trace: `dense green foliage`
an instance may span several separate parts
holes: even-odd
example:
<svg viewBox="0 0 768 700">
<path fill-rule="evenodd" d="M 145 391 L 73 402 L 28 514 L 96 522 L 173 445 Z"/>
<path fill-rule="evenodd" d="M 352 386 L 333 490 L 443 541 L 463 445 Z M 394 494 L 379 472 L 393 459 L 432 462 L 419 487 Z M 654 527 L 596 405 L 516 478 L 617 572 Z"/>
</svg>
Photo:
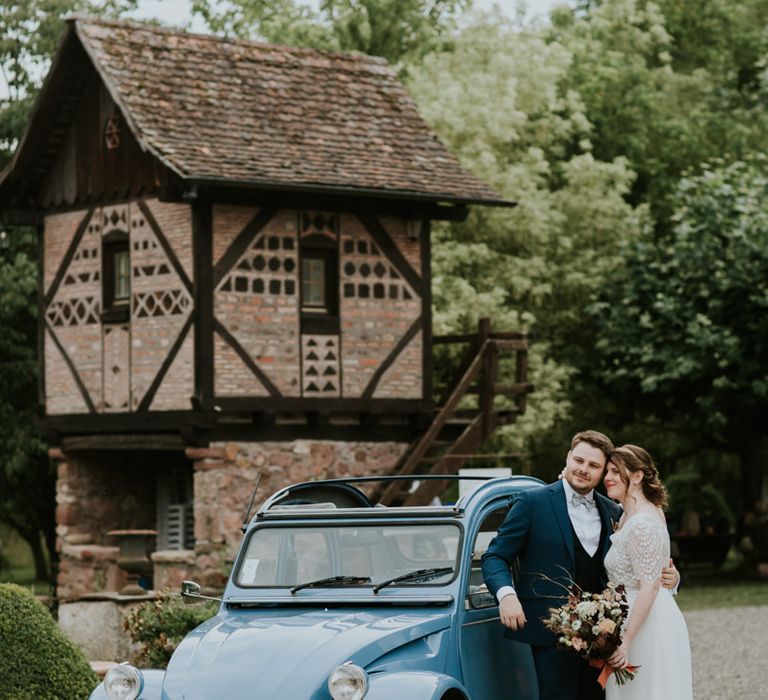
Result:
<svg viewBox="0 0 768 700">
<path fill-rule="evenodd" d="M 672 233 L 660 240 L 649 234 L 625 246 L 626 273 L 611 280 L 592 309 L 598 319 L 599 336 L 593 369 L 609 391 L 622 396 L 632 396 L 634 410 L 682 424 L 700 436 L 702 446 L 715 446 L 739 456 L 745 506 L 760 494 L 761 452 L 765 449 L 764 416 L 768 411 L 768 280 L 768 173 L 764 159 L 752 162 L 704 167 L 699 175 L 681 179 L 673 200 Z"/>
<path fill-rule="evenodd" d="M 145 602 L 130 613 L 125 622 L 125 628 L 130 634 L 132 641 L 141 645 L 141 649 L 134 661 L 141 667 L 156 668 L 166 668 L 175 648 L 190 631 L 216 614 L 218 607 L 218 603 L 211 601 L 189 603 L 176 594 L 167 591 L 159 592 L 154 600 Z"/>
<path fill-rule="evenodd" d="M 64 635 L 48 611 L 25 589 L 13 584 L 0 584 L 0 688 L 0 699 L 7 700 L 86 700 L 99 681 L 83 655 Z"/>
<path fill-rule="evenodd" d="M 394 64 L 402 60 L 415 60 L 435 49 L 444 46 L 460 12 L 471 4 L 471 0 L 320 0 L 314 7 L 310 3 L 292 0 L 232 0 L 223 3 L 207 0 L 194 0 L 192 5 L 214 31 L 278 43 L 348 51 L 353 50 L 386 58 Z"/>
<path fill-rule="evenodd" d="M 42 580 L 51 576 L 47 560 L 55 559 L 54 506 L 55 474 L 47 458 L 45 442 L 35 426 L 38 399 L 37 356 L 37 255 L 35 233 L 29 229 L 15 229 L 8 238 L 8 248 L 0 250 L 0 438 L 0 520 L 15 528 L 28 544 L 34 557 L 36 578 Z M 106 0 L 102 2 L 89 2 L 85 0 L 28 0 L 22 3 L 0 0 L 0 166 L 6 165 L 23 130 L 32 102 L 57 43 L 63 27 L 62 16 L 69 12 L 78 11 L 113 15 L 136 6 L 136 0 Z M 40 539 L 47 543 L 47 557 Z"/>
</svg>

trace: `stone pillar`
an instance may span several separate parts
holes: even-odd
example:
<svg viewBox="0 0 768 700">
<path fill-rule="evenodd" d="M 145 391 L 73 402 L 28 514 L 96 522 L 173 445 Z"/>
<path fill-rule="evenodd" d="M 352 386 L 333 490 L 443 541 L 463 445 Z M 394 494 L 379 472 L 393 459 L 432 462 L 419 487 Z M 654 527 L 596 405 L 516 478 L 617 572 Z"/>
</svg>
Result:
<svg viewBox="0 0 768 700">
<path fill-rule="evenodd" d="M 159 550 L 151 554 L 151 558 L 154 565 L 153 584 L 156 590 L 161 591 L 165 589 L 169 589 L 174 592 L 179 592 L 183 581 L 188 579 L 197 580 L 195 550 Z"/>
</svg>

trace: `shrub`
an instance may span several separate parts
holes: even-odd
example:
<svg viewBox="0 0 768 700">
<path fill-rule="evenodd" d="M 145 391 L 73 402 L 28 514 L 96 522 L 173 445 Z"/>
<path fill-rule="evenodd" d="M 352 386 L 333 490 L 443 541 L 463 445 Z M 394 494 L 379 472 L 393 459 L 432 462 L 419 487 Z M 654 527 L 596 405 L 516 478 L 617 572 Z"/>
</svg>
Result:
<svg viewBox="0 0 768 700">
<path fill-rule="evenodd" d="M 214 601 L 188 603 L 177 594 L 166 591 L 157 592 L 155 600 L 144 603 L 131 612 L 127 617 L 124 625 L 134 642 L 141 644 L 141 649 L 134 660 L 137 666 L 155 668 L 166 668 L 175 648 L 190 631 L 214 615 L 218 609 L 218 603 Z"/>
<path fill-rule="evenodd" d="M 0 700 L 85 700 L 99 681 L 81 651 L 66 638 L 49 612 L 29 591 L 17 585 L 2 583 L 0 587 Z"/>
</svg>

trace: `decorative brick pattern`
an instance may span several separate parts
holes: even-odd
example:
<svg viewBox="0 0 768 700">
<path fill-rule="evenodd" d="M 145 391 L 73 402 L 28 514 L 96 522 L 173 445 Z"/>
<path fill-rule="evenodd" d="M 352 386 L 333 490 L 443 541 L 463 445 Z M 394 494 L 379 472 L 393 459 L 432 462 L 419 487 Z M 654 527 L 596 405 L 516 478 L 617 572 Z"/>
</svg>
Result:
<svg viewBox="0 0 768 700">
<path fill-rule="evenodd" d="M 338 215 L 330 212 L 310 211 L 303 211 L 299 213 L 299 225 L 301 238 L 312 235 L 323 235 L 335 240 L 338 238 L 339 222 Z"/>
<path fill-rule="evenodd" d="M 357 217 L 343 214 L 341 222 L 340 282 L 341 286 L 341 351 L 343 386 L 342 396 L 357 397 L 362 395 L 377 370 L 422 312 L 422 300 L 384 254 Z M 420 351 L 421 343 L 412 341 L 410 353 L 406 356 L 401 353 L 389 372 L 398 377 L 391 390 L 385 390 L 379 381 L 378 389 L 385 395 L 400 398 L 420 398 L 422 394 L 422 371 L 421 356 L 414 362 L 414 353 Z M 401 251 L 408 249 L 402 220 L 394 220 L 399 223 L 391 237 Z"/>
<path fill-rule="evenodd" d="M 43 280 L 44 292 L 48 292 L 79 225 L 87 212 L 81 210 L 57 214 L 49 215 L 44 218 L 44 230 L 45 242 Z M 94 267 L 93 272 L 97 271 L 99 267 Z"/>
<path fill-rule="evenodd" d="M 334 335 L 302 335 L 302 393 L 306 398 L 319 397 L 338 397 L 340 393 L 339 337 Z"/>
<path fill-rule="evenodd" d="M 95 209 L 56 293 L 45 311 L 45 317 L 74 367 L 97 411 L 112 412 L 135 410 L 151 384 L 192 310 L 192 300 L 137 202 L 131 202 Z M 117 326 L 101 323 L 102 282 L 100 278 L 102 237 L 115 231 L 128 233 L 131 262 L 131 324 Z M 45 339 L 47 411 L 50 415 L 87 412 L 88 408 L 65 361 L 48 332 Z M 191 217 L 188 205 L 164 204 L 151 200 L 146 204 L 168 242 L 183 268 L 191 270 Z M 194 391 L 193 366 L 193 343 L 185 341 L 181 355 L 166 376 L 165 382 L 173 382 L 174 386 L 162 384 L 153 403 L 166 410 L 190 408 L 189 398 Z M 58 271 L 51 267 L 53 260 L 62 261 L 77 229 L 87 212 L 81 211 L 74 214 L 50 216 L 45 219 L 46 279 L 53 279 Z"/>
<path fill-rule="evenodd" d="M 130 325 L 108 325 L 103 327 L 104 368 L 103 377 L 103 411 L 108 412 L 128 412 L 130 408 Z"/>
<path fill-rule="evenodd" d="M 296 215 L 293 211 L 280 211 L 255 238 L 244 254 L 236 261 L 230 273 L 223 278 L 216 289 L 214 299 L 214 313 L 217 320 L 222 323 L 258 366 L 285 396 L 300 396 L 299 343 L 299 311 Z M 216 379 L 216 386 L 223 385 L 232 380 L 230 362 L 228 379 Z M 215 374 L 219 373 L 219 360 L 217 356 Z"/>
<path fill-rule="evenodd" d="M 223 279 L 219 286 L 220 291 L 248 295 L 256 294 L 265 297 L 284 295 L 293 296 L 297 294 L 297 261 L 296 238 L 293 233 L 285 235 L 270 235 L 264 234 L 257 236 L 251 247 L 237 262 L 232 272 Z"/>
<path fill-rule="evenodd" d="M 138 205 L 131 205 L 130 212 L 131 231 L 130 246 L 132 275 L 131 326 L 131 407 L 134 411 L 140 404 L 180 333 L 192 309 L 192 298 L 165 252 L 151 225 Z M 193 365 L 194 357 L 191 331 L 183 346 L 184 351 L 174 362 L 175 371 L 167 374 L 153 401 L 153 407 L 167 409 L 190 409 L 189 399 L 194 391 Z M 162 234 L 177 253 L 191 247 L 191 220 L 188 206 L 170 205 L 152 202 L 147 204 L 153 217 L 158 217 L 167 228 L 161 227 Z M 171 376 L 178 382 L 174 387 Z M 191 256 L 191 250 L 184 255 Z"/>
<path fill-rule="evenodd" d="M 95 407 L 99 410 L 102 404 L 102 371 L 101 324 L 99 318 L 101 307 L 101 284 L 100 277 L 101 255 L 101 220 L 98 210 L 90 219 L 81 240 L 54 296 L 44 313 L 47 321 L 73 364 Z M 57 359 L 60 354 L 50 337 L 46 339 L 46 354 L 54 363 L 46 379 L 47 392 L 58 395 L 52 406 L 51 413 L 69 413 L 82 410 L 83 400 L 78 389 L 71 395 L 71 382 L 66 376 L 70 371 L 66 366 L 62 367 L 63 358 Z M 46 217 L 44 238 L 47 242 L 49 229 L 53 242 L 63 238 L 61 231 L 62 220 L 57 217 Z M 77 221 L 78 227 L 88 213 L 80 211 L 78 216 L 65 221 L 70 225 Z"/>
<path fill-rule="evenodd" d="M 130 207 L 128 203 L 124 203 L 116 205 L 104 207 L 99 210 L 100 214 L 99 218 L 101 223 L 102 235 L 106 235 L 114 231 L 125 233 L 129 233 Z"/>
</svg>

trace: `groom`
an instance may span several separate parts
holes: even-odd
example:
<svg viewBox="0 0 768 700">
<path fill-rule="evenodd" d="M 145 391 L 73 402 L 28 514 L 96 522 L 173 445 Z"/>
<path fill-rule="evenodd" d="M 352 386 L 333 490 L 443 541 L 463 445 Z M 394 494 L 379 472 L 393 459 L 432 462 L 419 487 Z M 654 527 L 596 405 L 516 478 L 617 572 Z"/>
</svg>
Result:
<svg viewBox="0 0 768 700">
<path fill-rule="evenodd" d="M 594 490 L 601 480 L 613 445 L 608 437 L 596 431 L 579 432 L 573 437 L 562 480 L 548 486 L 522 492 L 481 559 L 484 577 L 490 592 L 498 598 L 501 622 L 508 628 L 507 637 L 531 645 L 538 680 L 540 700 L 602 700 L 604 692 L 597 682 L 599 672 L 574 652 L 557 647 L 555 636 L 542 625 L 549 609 L 565 602 L 567 586 L 574 582 L 585 591 L 600 592 L 608 584 L 602 562 L 610 546 L 609 538 L 622 510 L 614 503 Z M 678 576 L 675 568 L 663 570 L 662 584 L 670 588 L 677 584 Z M 509 568 L 519 557 L 519 574 L 514 588 Z"/>
</svg>

